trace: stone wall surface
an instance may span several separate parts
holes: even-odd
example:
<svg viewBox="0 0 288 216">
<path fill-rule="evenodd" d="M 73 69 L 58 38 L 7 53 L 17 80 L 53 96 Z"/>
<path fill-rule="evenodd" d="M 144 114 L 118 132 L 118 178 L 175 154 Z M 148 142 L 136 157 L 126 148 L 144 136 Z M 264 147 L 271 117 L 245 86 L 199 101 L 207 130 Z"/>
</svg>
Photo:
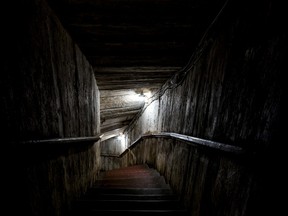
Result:
<svg viewBox="0 0 288 216">
<path fill-rule="evenodd" d="M 211 216 L 216 215 L 246 215 L 252 186 L 252 172 L 253 168 L 246 166 L 249 161 L 242 156 L 224 153 L 220 151 L 203 148 L 178 140 L 166 138 L 148 138 L 142 140 L 138 143 L 128 152 L 119 158 L 114 158 L 114 165 L 119 165 L 123 167 L 135 164 L 146 164 L 156 169 L 164 176 L 166 181 L 177 194 L 189 210 L 191 215 L 207 215 Z"/>
<path fill-rule="evenodd" d="M 197 61 L 192 62 L 183 81 L 174 86 L 170 86 L 158 100 L 154 100 L 128 130 L 129 142 L 131 143 L 144 133 L 156 131 L 174 132 L 244 147 L 253 148 L 258 145 L 267 146 L 273 138 L 276 131 L 279 127 L 279 120 L 284 102 L 285 95 L 283 77 L 284 56 L 287 52 L 284 47 L 287 43 L 286 34 L 281 26 L 282 21 L 278 10 L 279 5 L 273 4 L 268 0 L 260 4 L 252 3 L 248 5 L 237 2 L 229 3 L 204 37 L 199 49 Z"/>
<path fill-rule="evenodd" d="M 286 88 L 284 75 L 285 61 L 287 54 L 287 35 L 283 28 L 283 12 L 279 4 L 271 1 L 253 2 L 228 1 L 228 4 L 200 43 L 198 52 L 183 79 L 176 79 L 170 81 L 175 85 L 169 87 L 144 110 L 140 118 L 136 119 L 127 132 L 128 146 L 143 134 L 155 131 L 162 132 L 173 132 L 224 143 L 244 148 L 249 153 L 244 164 L 238 163 L 237 158 L 211 154 L 186 147 L 176 147 L 174 142 L 155 143 L 151 139 L 137 148 L 135 155 L 145 158 L 140 161 L 154 164 L 160 170 L 175 189 L 179 192 L 184 192 L 184 196 L 193 216 L 204 215 L 236 215 L 275 214 L 280 211 L 280 203 L 279 192 L 284 188 L 283 177 L 284 153 L 285 127 L 287 119 Z M 125 166 L 132 161 L 126 158 Z"/>
<path fill-rule="evenodd" d="M 2 66 L 4 70 L 1 74 L 1 122 L 5 151 L 10 155 L 9 162 L 3 163 L 6 171 L 8 192 L 11 199 L 11 203 L 15 203 L 15 197 L 17 197 L 19 208 L 10 208 L 11 214 L 22 209 L 22 213 L 28 215 L 61 215 L 68 209 L 73 199 L 83 193 L 91 184 L 96 177 L 100 169 L 100 143 L 81 143 L 53 145 L 23 145 L 19 142 L 30 140 L 92 136 L 98 135 L 100 131 L 100 115 L 99 92 L 92 68 L 77 46 L 72 40 L 44 0 L 27 0 L 4 4 L 4 9 L 14 14 L 13 20 L 9 20 L 5 26 L 4 59 Z"/>
</svg>

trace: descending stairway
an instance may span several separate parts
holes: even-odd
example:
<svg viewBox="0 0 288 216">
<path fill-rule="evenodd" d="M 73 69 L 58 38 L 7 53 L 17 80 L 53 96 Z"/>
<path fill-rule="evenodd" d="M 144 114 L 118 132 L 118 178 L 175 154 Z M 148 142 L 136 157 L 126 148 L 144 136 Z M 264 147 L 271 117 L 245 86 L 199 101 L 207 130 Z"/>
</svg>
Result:
<svg viewBox="0 0 288 216">
<path fill-rule="evenodd" d="M 129 216 L 132 215 L 140 216 L 145 215 L 156 216 L 186 216 L 188 215 L 186 211 L 163 178 L 155 169 L 150 168 L 146 165 L 134 165 L 109 171 L 102 173 L 101 177 L 96 181 L 94 186 L 88 190 L 86 194 L 74 203 L 72 215 L 77 216 L 100 215 L 119 215 L 119 213 Z"/>
</svg>

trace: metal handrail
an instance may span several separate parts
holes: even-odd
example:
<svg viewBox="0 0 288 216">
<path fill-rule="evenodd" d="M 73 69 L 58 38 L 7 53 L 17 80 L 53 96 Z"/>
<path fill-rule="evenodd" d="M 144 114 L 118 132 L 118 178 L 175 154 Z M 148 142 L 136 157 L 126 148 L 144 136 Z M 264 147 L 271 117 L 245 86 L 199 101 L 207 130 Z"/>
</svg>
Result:
<svg viewBox="0 0 288 216">
<path fill-rule="evenodd" d="M 67 144 L 72 143 L 89 142 L 96 142 L 100 140 L 100 136 L 90 136 L 86 137 L 75 137 L 63 138 L 45 139 L 22 141 L 19 143 L 24 145 L 35 144 Z"/>
<path fill-rule="evenodd" d="M 127 149 L 117 156 L 113 155 L 113 157 L 122 157 L 138 144 L 141 140 L 149 138 L 153 138 L 158 137 L 174 139 L 182 141 L 190 145 L 201 147 L 205 147 L 211 149 L 218 150 L 222 152 L 231 153 L 238 155 L 241 155 L 247 152 L 242 148 L 238 146 L 234 146 L 222 143 L 204 139 L 199 138 L 181 134 L 169 132 L 158 132 L 160 133 L 155 133 L 145 134 L 141 136 L 132 143 Z M 101 155 L 104 156 L 109 156 L 107 155 Z"/>
<path fill-rule="evenodd" d="M 182 141 L 190 145 L 196 146 L 207 147 L 213 149 L 236 154 L 242 154 L 246 152 L 242 148 L 238 146 L 234 146 L 222 143 L 204 139 L 199 138 L 181 134 L 169 132 L 158 132 L 160 133 L 155 133 L 145 134 L 141 136 L 136 140 L 123 152 L 119 155 L 118 156 L 114 155 L 113 156 L 117 157 L 121 157 L 138 144 L 143 139 L 159 137 L 174 139 Z M 100 140 L 100 136 L 90 136 L 88 137 L 80 137 L 58 138 L 51 139 L 35 140 L 31 140 L 19 142 L 22 144 L 65 144 L 71 143 L 90 142 L 96 142 Z M 109 155 L 104 155 L 107 156 Z"/>
</svg>

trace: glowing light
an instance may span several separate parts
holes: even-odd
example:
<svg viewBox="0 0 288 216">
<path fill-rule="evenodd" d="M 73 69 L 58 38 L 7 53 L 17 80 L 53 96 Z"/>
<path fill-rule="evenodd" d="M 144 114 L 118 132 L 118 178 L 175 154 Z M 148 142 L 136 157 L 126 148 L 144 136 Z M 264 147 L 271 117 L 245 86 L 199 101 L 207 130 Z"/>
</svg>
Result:
<svg viewBox="0 0 288 216">
<path fill-rule="evenodd" d="M 122 142 L 125 140 L 125 135 L 121 133 L 121 134 L 116 138 Z"/>
<path fill-rule="evenodd" d="M 148 91 L 144 91 L 143 94 L 146 98 L 147 99 L 151 97 L 152 95 L 151 91 L 147 90 Z"/>
<path fill-rule="evenodd" d="M 152 92 L 148 89 L 144 89 L 136 91 L 131 91 L 125 96 L 125 100 L 131 102 L 140 102 L 138 103 L 148 102 L 149 98 L 153 97 L 152 96 Z"/>
<path fill-rule="evenodd" d="M 129 101 L 134 102 L 144 102 L 145 101 L 145 97 L 143 95 L 139 94 L 135 94 L 137 93 L 129 95 L 128 94 L 127 98 Z"/>
</svg>

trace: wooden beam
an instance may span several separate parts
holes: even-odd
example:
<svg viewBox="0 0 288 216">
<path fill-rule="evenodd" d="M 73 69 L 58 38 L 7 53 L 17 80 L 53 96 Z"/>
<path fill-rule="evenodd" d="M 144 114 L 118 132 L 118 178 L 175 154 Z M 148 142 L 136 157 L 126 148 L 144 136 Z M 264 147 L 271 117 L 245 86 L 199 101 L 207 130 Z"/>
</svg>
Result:
<svg viewBox="0 0 288 216">
<path fill-rule="evenodd" d="M 139 56 L 127 55 L 124 52 L 123 54 L 118 56 L 116 55 L 94 55 L 86 56 L 91 65 L 96 69 L 99 67 L 103 67 L 107 66 L 114 67 L 127 67 L 140 66 L 147 67 L 153 66 L 170 67 L 168 66 L 184 67 L 187 63 L 190 57 L 190 55 L 180 53 L 177 55 L 163 55 L 155 56 L 155 54 L 152 58 L 151 55 L 143 55 Z"/>
<path fill-rule="evenodd" d="M 95 75 L 102 74 L 113 73 L 118 74 L 116 73 L 126 74 L 124 73 L 130 74 L 134 72 L 137 72 L 137 74 L 145 75 L 153 73 L 161 74 L 162 73 L 173 73 L 178 71 L 182 68 L 181 67 L 173 66 L 168 67 L 162 66 L 149 66 L 151 67 L 145 66 L 137 66 L 139 67 L 134 66 L 130 67 L 94 67 Z"/>
</svg>

